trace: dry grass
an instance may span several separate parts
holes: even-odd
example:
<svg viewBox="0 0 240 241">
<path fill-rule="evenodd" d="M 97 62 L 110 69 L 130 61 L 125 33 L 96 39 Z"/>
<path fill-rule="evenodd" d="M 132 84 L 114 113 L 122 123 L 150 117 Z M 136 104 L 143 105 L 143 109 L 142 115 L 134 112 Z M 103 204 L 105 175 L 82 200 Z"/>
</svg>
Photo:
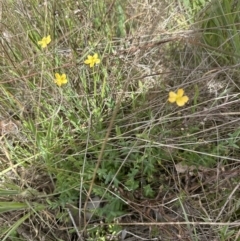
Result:
<svg viewBox="0 0 240 241">
<path fill-rule="evenodd" d="M 201 31 L 190 25 L 182 5 L 163 1 L 99 1 L 94 3 L 66 0 L 37 3 L 33 0 L 4 1 L 2 8 L 1 43 L 0 53 L 1 73 L 0 138 L 1 142 L 0 157 L 0 238 L 7 241 L 25 240 L 163 240 L 206 241 L 239 240 L 239 176 L 240 172 L 239 159 L 239 63 L 221 65 L 212 51 L 214 47 L 203 44 Z M 190 100 L 183 108 L 167 102 L 169 91 L 175 91 L 182 87 Z M 87 55 L 98 52 L 102 63 L 92 70 L 83 64 Z M 66 73 L 69 83 L 62 88 L 58 88 L 53 81 L 55 72 Z M 45 51 L 39 48 L 36 42 L 49 33 L 52 37 L 52 42 Z"/>
</svg>

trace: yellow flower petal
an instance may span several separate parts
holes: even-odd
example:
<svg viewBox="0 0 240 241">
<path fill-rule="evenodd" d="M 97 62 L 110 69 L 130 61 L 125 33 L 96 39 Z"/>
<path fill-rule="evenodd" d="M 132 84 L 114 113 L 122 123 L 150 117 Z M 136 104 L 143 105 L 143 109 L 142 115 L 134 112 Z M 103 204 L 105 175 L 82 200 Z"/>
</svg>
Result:
<svg viewBox="0 0 240 241">
<path fill-rule="evenodd" d="M 178 97 L 182 97 L 184 93 L 184 90 L 182 89 L 178 89 L 177 94 Z"/>
<path fill-rule="evenodd" d="M 175 102 L 177 97 L 176 93 L 175 93 L 171 91 L 170 93 L 169 91 L 169 96 L 168 101 L 172 103 L 174 103 Z"/>
<path fill-rule="evenodd" d="M 186 96 L 182 96 L 184 97 L 179 98 L 176 100 L 176 104 L 179 106 L 183 106 L 188 102 L 189 98 Z"/>
<path fill-rule="evenodd" d="M 87 60 L 84 61 L 85 64 L 91 64 L 93 61 L 93 57 L 89 55 L 87 56 Z"/>
<path fill-rule="evenodd" d="M 88 60 L 92 61 L 93 57 L 90 55 L 87 56 Z"/>
<path fill-rule="evenodd" d="M 95 62 L 97 64 L 101 63 L 100 62 L 100 59 L 96 59 Z"/>
<path fill-rule="evenodd" d="M 48 45 L 51 41 L 51 38 L 49 34 L 46 38 L 46 40 L 45 40 Z"/>
<path fill-rule="evenodd" d="M 92 62 L 88 59 L 83 62 L 86 64 L 90 64 Z"/>
</svg>

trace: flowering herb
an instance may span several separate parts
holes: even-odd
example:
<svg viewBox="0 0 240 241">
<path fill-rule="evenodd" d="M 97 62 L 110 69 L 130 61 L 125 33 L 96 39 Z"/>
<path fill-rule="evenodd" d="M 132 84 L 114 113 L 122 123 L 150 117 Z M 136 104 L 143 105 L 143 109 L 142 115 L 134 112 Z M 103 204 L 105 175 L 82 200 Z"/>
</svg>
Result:
<svg viewBox="0 0 240 241">
<path fill-rule="evenodd" d="M 46 48 L 49 43 L 51 42 L 51 38 L 49 34 L 47 37 L 43 37 L 42 40 L 38 41 L 38 46 L 39 44 L 42 48 Z"/>
<path fill-rule="evenodd" d="M 100 63 L 100 59 L 98 58 L 98 54 L 95 53 L 93 56 L 89 55 L 87 56 L 87 60 L 84 61 L 85 64 L 89 64 L 89 65 L 91 69 L 94 65 L 95 64 L 99 64 Z"/>
<path fill-rule="evenodd" d="M 66 77 L 66 74 L 64 74 L 60 75 L 59 73 L 55 73 L 55 78 L 54 83 L 56 83 L 60 88 L 64 83 L 65 85 L 68 81 Z"/>
<path fill-rule="evenodd" d="M 169 96 L 168 101 L 172 103 L 177 102 L 175 103 L 179 106 L 184 106 L 188 101 L 190 99 L 186 96 L 184 96 L 184 91 L 183 89 L 179 89 L 178 88 L 177 93 L 171 91 L 169 92 Z"/>
</svg>

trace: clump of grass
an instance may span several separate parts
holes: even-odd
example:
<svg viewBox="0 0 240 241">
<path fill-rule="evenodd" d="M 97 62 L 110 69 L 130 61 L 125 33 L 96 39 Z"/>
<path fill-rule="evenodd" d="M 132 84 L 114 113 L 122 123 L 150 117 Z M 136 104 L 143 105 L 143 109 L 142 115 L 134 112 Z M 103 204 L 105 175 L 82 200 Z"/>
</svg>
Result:
<svg viewBox="0 0 240 241">
<path fill-rule="evenodd" d="M 240 55 L 239 37 L 238 33 L 239 29 L 238 22 L 239 24 L 239 16 L 240 6 L 239 2 L 233 1 L 226 1 L 216 0 L 211 2 L 201 11 L 200 11 L 197 17 L 198 24 L 200 25 L 203 30 L 203 34 L 202 38 L 203 42 L 209 50 L 207 51 L 211 51 L 215 61 L 221 65 L 232 64 L 238 64 Z"/>
<path fill-rule="evenodd" d="M 133 234 L 139 238 L 156 238 L 160 235 L 166 239 L 176 239 L 181 234 L 185 240 L 238 239 L 239 207 L 238 203 L 239 173 L 238 157 L 239 153 L 238 82 L 235 76 L 238 72 L 233 59 L 222 51 L 222 58 L 228 61 L 224 68 L 213 68 L 212 62 L 218 63 L 218 59 L 209 48 L 202 49 L 199 41 L 196 52 L 188 52 L 193 38 L 186 33 L 180 35 L 179 30 L 188 28 L 197 8 L 190 6 L 190 11 L 181 14 L 189 21 L 176 25 L 176 17 L 168 18 L 167 11 L 172 12 L 176 11 L 172 4 L 154 3 L 145 5 L 140 1 L 118 1 L 76 2 L 71 0 L 46 2 L 40 4 L 33 0 L 10 2 L 3 3 L 1 59 L 1 118 L 0 122 L 1 140 L 0 226 L 1 240 L 31 240 L 36 237 L 40 239 L 68 240 L 76 236 L 81 241 L 85 234 L 86 240 L 116 240 L 119 234 L 124 238 Z M 165 18 L 156 14 L 162 8 Z M 128 227 L 134 223 L 138 231 Z M 209 47 L 218 48 L 206 42 Z M 134 12 L 139 9 L 140 15 Z"/>
</svg>

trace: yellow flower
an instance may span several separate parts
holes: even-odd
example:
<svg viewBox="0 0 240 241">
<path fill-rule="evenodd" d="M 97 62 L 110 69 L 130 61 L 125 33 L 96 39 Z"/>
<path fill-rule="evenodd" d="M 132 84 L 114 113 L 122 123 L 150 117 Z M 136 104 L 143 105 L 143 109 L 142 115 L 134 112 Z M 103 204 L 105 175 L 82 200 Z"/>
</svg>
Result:
<svg viewBox="0 0 240 241">
<path fill-rule="evenodd" d="M 93 64 L 99 64 L 100 63 L 100 59 L 98 58 L 98 54 L 95 53 L 93 56 L 89 55 L 86 57 L 88 57 L 87 60 L 84 61 L 85 64 L 89 64 L 91 68 L 95 65 Z"/>
<path fill-rule="evenodd" d="M 62 86 L 60 85 L 66 84 L 68 81 L 66 77 L 66 74 L 64 74 L 60 75 L 59 73 L 55 73 L 55 78 L 54 83 L 55 83 L 60 87 Z"/>
<path fill-rule="evenodd" d="M 38 45 L 39 45 L 43 48 L 47 47 L 47 45 L 51 42 L 51 38 L 49 34 L 47 37 L 43 37 L 42 40 L 38 41 Z"/>
<path fill-rule="evenodd" d="M 178 88 L 177 93 L 171 91 L 169 92 L 169 96 L 168 101 L 172 103 L 177 102 L 175 103 L 179 106 L 184 106 L 187 102 L 190 99 L 186 96 L 182 96 L 184 95 L 184 91 L 183 89 L 179 89 Z"/>
</svg>

